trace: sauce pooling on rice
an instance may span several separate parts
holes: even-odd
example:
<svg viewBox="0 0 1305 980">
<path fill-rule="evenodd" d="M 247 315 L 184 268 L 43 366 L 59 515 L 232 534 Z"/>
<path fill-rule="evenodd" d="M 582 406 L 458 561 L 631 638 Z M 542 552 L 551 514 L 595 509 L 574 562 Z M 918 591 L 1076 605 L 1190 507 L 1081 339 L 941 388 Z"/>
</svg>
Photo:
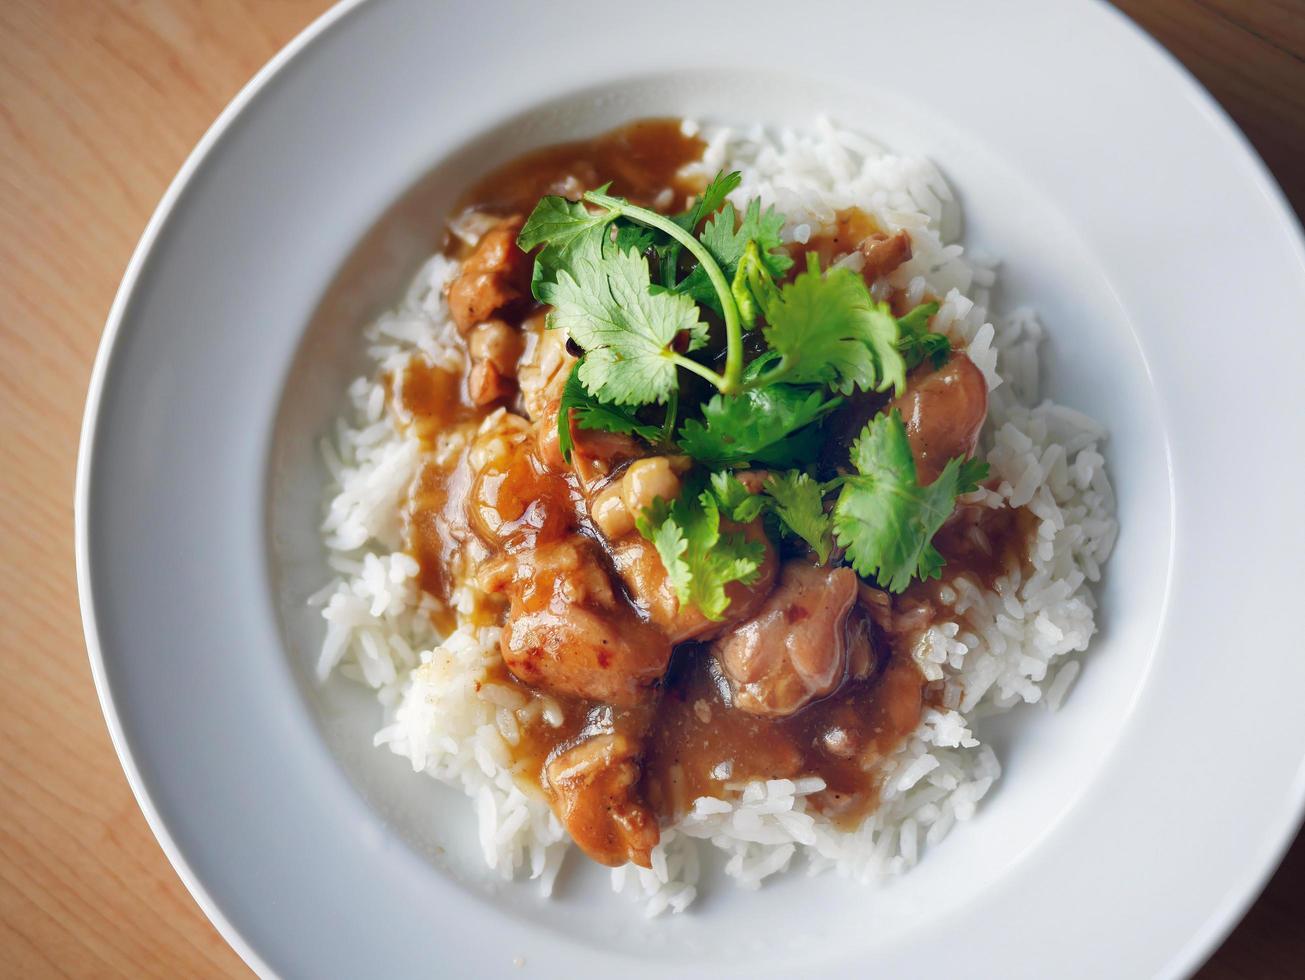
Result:
<svg viewBox="0 0 1305 980">
<path fill-rule="evenodd" d="M 675 120 L 647 120 L 583 141 L 536 151 L 487 175 L 465 197 L 451 221 L 446 253 L 463 264 L 447 295 L 464 356 L 460 368 L 413 362 L 388 383 L 395 412 L 429 448 L 406 514 L 407 548 L 419 562 L 421 587 L 474 622 L 503 625 L 501 659 L 482 681 L 510 688 L 522 704 L 511 750 L 517 779 L 542 792 L 578 844 L 598 862 L 648 864 L 662 824 L 685 814 L 699 797 L 728 797 L 750 780 L 815 778 L 824 784 L 807 802 L 848 827 L 875 809 L 886 761 L 919 725 L 923 708 L 958 696 L 924 679 L 913 655 L 931 624 L 946 614 L 961 575 L 983 589 L 1025 561 L 1033 522 L 1027 512 L 978 500 L 982 471 L 971 458 L 987 409 L 987 382 L 965 354 L 928 326 L 936 305 L 909 302 L 895 274 L 911 257 L 910 237 L 857 210 L 838 212 L 833 230 L 801 242 L 779 239 L 782 215 L 725 203 L 729 180 L 685 175 L 704 147 Z"/>
</svg>

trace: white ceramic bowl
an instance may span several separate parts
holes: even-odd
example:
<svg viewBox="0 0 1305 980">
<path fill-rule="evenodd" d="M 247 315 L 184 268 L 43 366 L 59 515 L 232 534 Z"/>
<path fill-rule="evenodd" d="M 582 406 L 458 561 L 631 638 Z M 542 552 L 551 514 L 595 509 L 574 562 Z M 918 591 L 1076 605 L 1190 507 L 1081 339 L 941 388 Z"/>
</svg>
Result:
<svg viewBox="0 0 1305 980">
<path fill-rule="evenodd" d="M 1304 399 L 1291 369 L 1305 366 L 1305 253 L 1298 228 L 1263 167 L 1205 93 L 1120 16 L 1102 4 L 830 2 L 804 9 L 772 0 L 726 9 L 672 0 L 650 7 L 581 0 L 534 4 L 377 0 L 334 9 L 274 60 L 233 102 L 185 165 L 147 229 L 111 312 L 88 398 L 77 495 L 79 577 L 90 658 L 114 741 L 142 807 L 179 874 L 229 941 L 260 973 L 313 976 L 570 975 L 581 968 L 635 975 L 790 976 L 840 965 L 885 976 L 1136 977 L 1190 971 L 1235 922 L 1279 857 L 1302 811 L 1305 663 L 1294 640 Z M 378 711 L 364 691 L 313 682 L 310 664 L 323 626 L 302 602 L 326 577 L 316 530 L 324 477 L 314 449 L 361 364 L 358 331 L 436 245 L 447 205 L 475 174 L 529 147 L 600 130 L 634 116 L 678 114 L 736 122 L 805 122 L 821 110 L 892 145 L 935 158 L 964 199 L 967 243 L 1004 258 L 1002 303 L 1032 302 L 1048 324 L 1048 389 L 1107 423 L 1123 532 L 1100 593 L 1102 630 L 1061 713 L 1022 710 L 989 731 L 1007 769 L 996 793 L 910 876 L 877 891 L 832 878 L 788 878 L 757 893 L 718 891 L 687 915 L 647 923 L 588 869 L 566 875 L 552 903 L 526 885 L 498 885 L 478 865 L 470 806 L 370 743 Z"/>
</svg>

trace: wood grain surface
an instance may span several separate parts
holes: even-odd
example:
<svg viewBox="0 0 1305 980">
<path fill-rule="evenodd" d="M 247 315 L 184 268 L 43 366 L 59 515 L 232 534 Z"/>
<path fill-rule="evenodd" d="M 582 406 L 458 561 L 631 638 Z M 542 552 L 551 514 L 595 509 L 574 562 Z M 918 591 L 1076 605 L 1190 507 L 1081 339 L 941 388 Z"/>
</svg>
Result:
<svg viewBox="0 0 1305 980">
<path fill-rule="evenodd" d="M 5 0 L 0 3 L 0 671 L 0 976 L 248 976 L 248 971 L 203 916 L 155 843 L 129 791 L 109 741 L 87 665 L 76 598 L 72 537 L 74 463 L 86 385 L 104 319 L 130 252 L 170 179 L 218 112 L 259 67 L 328 5 L 320 0 Z M 1183 61 L 1231 112 L 1274 171 L 1299 213 L 1305 210 L 1305 0 L 1127 0 L 1119 5 Z M 1199 975 L 1207 979 L 1305 976 L 1305 845 L 1299 840 L 1256 906 Z"/>
</svg>

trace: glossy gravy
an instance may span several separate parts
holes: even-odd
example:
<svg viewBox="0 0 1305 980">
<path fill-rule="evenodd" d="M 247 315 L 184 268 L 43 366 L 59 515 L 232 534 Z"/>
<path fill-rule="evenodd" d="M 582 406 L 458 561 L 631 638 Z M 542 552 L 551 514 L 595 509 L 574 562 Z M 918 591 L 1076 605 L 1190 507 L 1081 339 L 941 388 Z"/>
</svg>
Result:
<svg viewBox="0 0 1305 980">
<path fill-rule="evenodd" d="M 697 797 L 727 795 L 735 784 L 757 778 L 821 777 L 827 785 L 811 802 L 847 826 L 858 822 L 877 804 L 881 762 L 918 726 L 923 707 L 939 694 L 927 686 L 909 654 L 928 618 L 902 633 L 875 629 L 877 667 L 866 680 L 851 682 L 787 718 L 773 720 L 747 714 L 731 707 L 728 687 L 705 647 L 687 643 L 677 650 L 655 703 L 637 710 L 635 724 L 646 732 L 642 794 L 661 817 L 683 814 Z M 679 168 L 702 155 L 702 141 L 682 134 L 678 120 L 640 121 L 596 138 L 538 150 L 488 174 L 461 201 L 458 214 L 526 214 L 545 193 L 573 196 L 611 180 L 612 192 L 661 211 L 680 211 L 702 186 L 680 178 Z M 422 588 L 447 604 L 468 550 L 471 473 L 464 449 L 442 460 L 432 457 L 423 467 L 407 522 L 407 547 L 420 563 Z M 538 786 L 547 760 L 591 729 L 611 725 L 611 709 L 591 702 L 541 694 L 518 680 L 498 661 L 484 681 L 517 690 L 526 704 L 512 748 L 513 769 L 526 785 Z M 935 540 L 948 563 L 944 581 L 965 573 L 985 586 L 1024 560 L 1034 520 L 1026 510 L 962 508 Z M 441 433 L 462 432 L 468 444 L 488 410 L 471 406 L 464 376 L 431 366 L 414 366 L 389 383 L 396 411 L 430 447 Z M 527 496 L 533 485 L 539 498 L 517 500 L 521 514 L 574 522 L 573 476 L 549 472 L 521 482 L 512 492 Z M 862 212 L 843 212 L 835 232 L 809 241 L 825 265 L 877 228 Z M 896 610 L 939 609 L 939 582 L 917 583 L 891 603 Z M 465 247 L 451 235 L 447 251 L 461 256 Z M 443 612 L 438 626 L 452 628 L 452 613 Z"/>
</svg>

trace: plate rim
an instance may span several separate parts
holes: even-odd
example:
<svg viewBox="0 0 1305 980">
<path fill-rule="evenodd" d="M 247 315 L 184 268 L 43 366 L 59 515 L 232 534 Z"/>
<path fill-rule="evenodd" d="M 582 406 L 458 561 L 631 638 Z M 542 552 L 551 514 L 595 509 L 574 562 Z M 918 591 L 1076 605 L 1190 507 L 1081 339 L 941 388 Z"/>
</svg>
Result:
<svg viewBox="0 0 1305 980">
<path fill-rule="evenodd" d="M 268 84 L 316 40 L 366 4 L 369 0 L 338 0 L 295 35 L 240 88 L 194 146 L 161 197 L 132 252 L 108 312 L 91 371 L 79 436 L 74 496 L 74 544 L 78 598 L 88 656 L 99 702 L 115 752 L 143 816 L 172 867 L 213 926 L 250 969 L 260 976 L 278 975 L 232 924 L 196 874 L 159 813 L 137 765 L 108 683 L 99 635 L 91 573 L 88 515 L 91 471 L 105 381 L 118 346 L 119 335 L 142 274 L 159 237 L 193 178 L 229 129 Z M 1243 163 L 1251 164 L 1248 176 L 1268 199 L 1296 248 L 1296 257 L 1305 266 L 1305 227 L 1266 163 L 1228 112 L 1181 61 L 1128 15 L 1110 3 L 1099 0 L 1091 6 L 1102 8 L 1175 74 L 1189 99 L 1221 137 L 1239 148 Z M 1294 801 L 1272 840 L 1266 840 L 1259 863 L 1243 880 L 1232 885 L 1187 942 L 1168 959 L 1169 965 L 1176 973 L 1190 974 L 1209 958 L 1238 925 L 1277 870 L 1305 816 L 1305 782 L 1294 787 Z"/>
<path fill-rule="evenodd" d="M 105 381 L 125 315 L 144 267 L 164 226 L 191 180 L 223 136 L 264 87 L 316 39 L 369 0 L 336 0 L 263 64 L 222 109 L 187 156 L 157 204 L 133 250 L 107 314 L 92 366 L 79 435 L 74 490 L 74 545 L 78 601 L 89 663 L 100 708 L 116 755 L 137 804 L 164 855 L 209 922 L 246 965 L 259 977 L 278 976 L 260 955 L 234 927 L 192 868 L 158 811 L 133 756 L 107 681 L 97 621 L 91 576 L 88 516 L 91 465 L 95 450 L 95 437 Z"/>
<path fill-rule="evenodd" d="M 1228 111 L 1186 65 L 1145 28 L 1109 0 L 1098 0 L 1096 4 L 1178 76 L 1188 95 L 1203 111 L 1209 122 L 1237 145 L 1252 171 L 1261 191 L 1269 196 L 1295 245 L 1298 261 L 1305 256 L 1305 221 L 1290 203 L 1283 189 L 1259 152 Z M 1240 894 L 1225 893 L 1225 897 L 1183 947 L 1175 951 L 1169 962 L 1176 973 L 1184 976 L 1193 974 L 1213 956 L 1242 921 L 1262 894 L 1279 868 L 1295 838 L 1305 824 L 1305 784 L 1297 784 L 1293 807 L 1262 857 L 1261 864 L 1240 885 Z M 1171 513 L 1176 526 L 1177 510 Z M 1171 480 L 1171 494 L 1177 491 Z M 1176 557 L 1171 553 L 1171 566 Z M 1173 588 L 1171 575 L 1168 588 Z"/>
</svg>

